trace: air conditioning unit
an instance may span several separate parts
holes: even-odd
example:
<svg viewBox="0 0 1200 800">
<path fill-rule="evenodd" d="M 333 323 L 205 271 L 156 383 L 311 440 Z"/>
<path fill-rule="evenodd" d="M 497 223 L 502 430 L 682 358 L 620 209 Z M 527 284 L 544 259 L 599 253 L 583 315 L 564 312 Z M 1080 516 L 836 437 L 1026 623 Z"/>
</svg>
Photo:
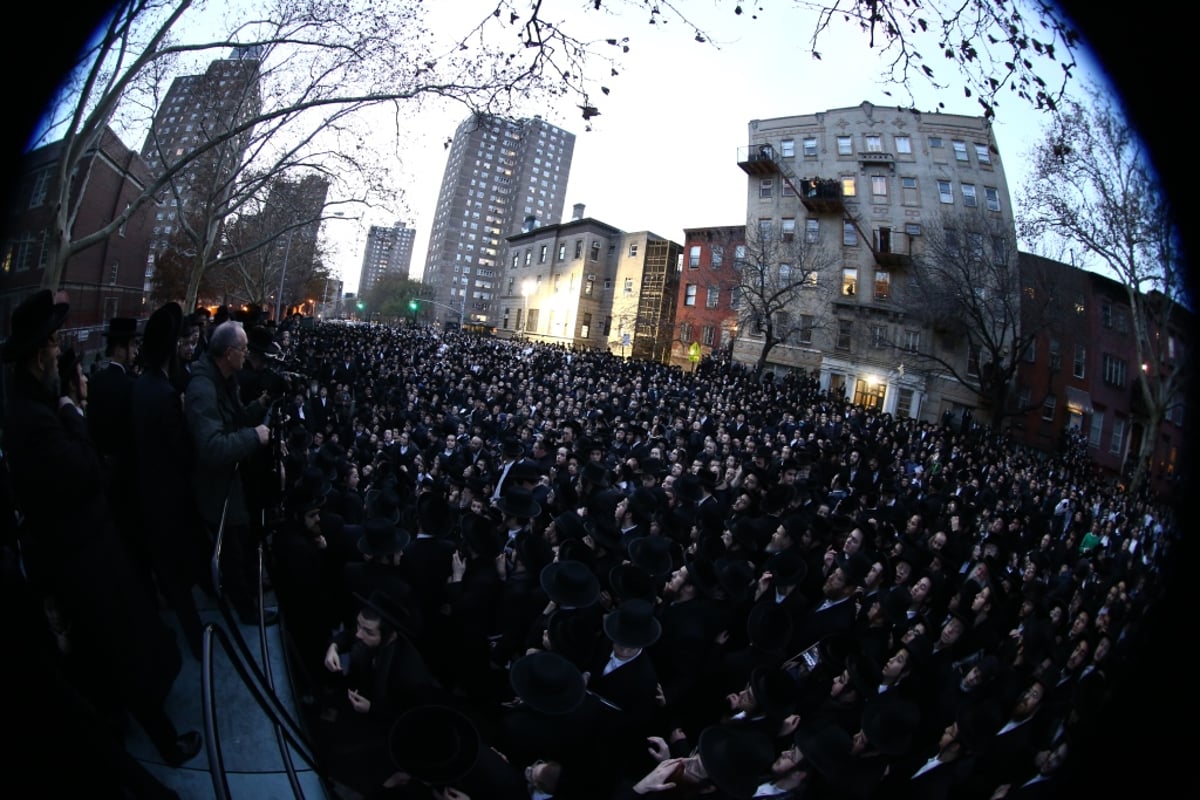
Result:
<svg viewBox="0 0 1200 800">
<path fill-rule="evenodd" d="M 593 273 L 588 273 L 586 276 L 586 280 L 591 281 L 595 281 L 597 276 Z"/>
</svg>

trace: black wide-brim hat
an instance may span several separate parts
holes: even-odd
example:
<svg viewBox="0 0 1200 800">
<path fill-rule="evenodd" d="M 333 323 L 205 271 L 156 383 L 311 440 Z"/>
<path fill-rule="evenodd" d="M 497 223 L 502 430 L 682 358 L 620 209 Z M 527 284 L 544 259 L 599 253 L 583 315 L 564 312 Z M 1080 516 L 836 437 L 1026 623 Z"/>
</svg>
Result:
<svg viewBox="0 0 1200 800">
<path fill-rule="evenodd" d="M 102 334 L 104 337 L 117 339 L 126 338 L 132 338 L 137 336 L 137 328 L 138 322 L 136 318 L 115 317 L 109 320 L 108 326 Z"/>
<path fill-rule="evenodd" d="M 644 570 L 653 578 L 663 578 L 674 570 L 674 560 L 672 556 L 672 540 L 664 536 L 653 535 L 640 537 L 631 542 L 628 547 L 629 556 L 634 564 Z"/>
<path fill-rule="evenodd" d="M 456 782 L 469 772 L 477 762 L 481 748 L 481 738 L 473 723 L 462 713 L 446 706 L 426 705 L 410 709 L 399 716 L 393 724 L 388 737 L 388 749 L 393 764 L 419 781 L 437 786 L 443 786 Z"/>
<path fill-rule="evenodd" d="M 765 570 L 772 573 L 774 584 L 780 586 L 796 585 L 804 581 L 807 576 L 807 564 L 793 547 L 774 554 L 766 561 Z"/>
<path fill-rule="evenodd" d="M 390 555 L 401 552 L 409 544 L 411 537 L 409 533 L 397 527 L 389 520 L 381 518 L 374 518 L 366 521 L 363 525 L 363 535 L 357 540 L 357 547 L 360 553 L 366 556 L 376 557 Z"/>
<path fill-rule="evenodd" d="M 176 347 L 177 341 L 180 336 L 183 317 L 182 310 L 177 302 L 169 302 L 154 311 L 146 323 L 142 338 L 141 351 L 148 357 L 159 359 L 169 357 Z"/>
<path fill-rule="evenodd" d="M 710 779 L 718 789 L 736 800 L 748 800 L 753 797 L 765 773 L 769 772 L 775 757 L 773 744 L 766 734 L 755 730 L 739 729 L 727 726 L 714 725 L 707 728 L 701 733 L 698 746 L 700 759 Z"/>
<path fill-rule="evenodd" d="M 562 606 L 580 608 L 592 605 L 599 598 L 600 586 L 597 578 L 585 564 L 571 560 L 561 560 L 547 565 L 542 570 L 539 577 L 541 586 L 551 600 Z"/>
<path fill-rule="evenodd" d="M 753 668 L 749 680 L 749 684 L 753 692 L 758 710 L 771 716 L 782 718 L 794 710 L 800 694 L 795 679 L 780 667 L 760 667 Z"/>
<path fill-rule="evenodd" d="M 852 763 L 851 751 L 853 743 L 850 734 L 838 725 L 823 725 L 814 729 L 803 727 L 795 733 L 794 742 L 803 755 L 804 762 L 816 770 L 831 783 L 837 785 L 842 784 Z"/>
<path fill-rule="evenodd" d="M 540 505 L 534 498 L 530 490 L 520 487 L 514 486 L 505 489 L 504 494 L 497 503 L 497 507 L 502 514 L 520 519 L 532 519 L 539 516 L 542 510 Z"/>
<path fill-rule="evenodd" d="M 626 601 L 605 616 L 603 620 L 603 628 L 605 633 L 612 642 L 623 647 L 638 648 L 648 647 L 655 643 L 661 635 L 662 629 L 661 623 L 654 617 L 652 604 L 644 600 L 632 599 Z"/>
<path fill-rule="evenodd" d="M 916 703 L 893 692 L 887 692 L 868 701 L 863 709 L 862 720 L 862 731 L 871 745 L 885 755 L 898 756 L 907 753 L 911 746 L 913 736 L 920 724 L 921 718 L 920 710 Z"/>
<path fill-rule="evenodd" d="M 580 474 L 581 479 L 588 482 L 594 486 L 602 488 L 606 488 L 610 486 L 611 482 L 608 469 L 603 463 L 589 460 L 584 463 L 581 469 Z"/>
<path fill-rule="evenodd" d="M 567 714 L 580 706 L 585 696 L 585 682 L 578 668 L 562 655 L 545 650 L 527 655 L 514 662 L 510 670 L 510 684 L 523 703 L 538 712 L 551 715 Z"/>
<path fill-rule="evenodd" d="M 247 347 L 250 351 L 269 359 L 279 358 L 281 351 L 279 345 L 275 342 L 271 333 L 265 326 L 256 325 L 249 328 L 247 332 Z"/>
<path fill-rule="evenodd" d="M 756 603 L 747 618 L 747 634 L 749 642 L 761 650 L 771 654 L 782 655 L 791 639 L 794 625 L 791 615 L 787 608 L 772 602 Z"/>
<path fill-rule="evenodd" d="M 55 303 L 51 292 L 47 289 L 36 292 L 20 304 L 12 313 L 10 334 L 0 349 L 0 358 L 7 363 L 11 363 L 29 355 L 45 344 L 49 337 L 63 324 L 69 309 L 68 303 Z"/>
<path fill-rule="evenodd" d="M 632 563 L 621 563 L 613 566 L 610 570 L 608 576 L 608 581 L 611 592 L 618 601 L 633 599 L 640 599 L 653 603 L 657 594 L 655 581 L 646 571 Z"/>
<path fill-rule="evenodd" d="M 582 539 L 587 533 L 583 518 L 573 509 L 562 513 L 553 519 L 558 538 L 560 543 L 568 539 Z"/>
</svg>

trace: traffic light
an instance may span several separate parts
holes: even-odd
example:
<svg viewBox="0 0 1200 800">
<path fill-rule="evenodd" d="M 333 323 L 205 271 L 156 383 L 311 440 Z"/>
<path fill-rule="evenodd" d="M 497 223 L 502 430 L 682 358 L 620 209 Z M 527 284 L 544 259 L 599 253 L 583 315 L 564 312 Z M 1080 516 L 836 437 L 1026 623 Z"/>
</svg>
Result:
<svg viewBox="0 0 1200 800">
<path fill-rule="evenodd" d="M 364 310 L 364 304 L 362 301 L 358 301 L 356 305 L 357 305 L 357 309 L 360 311 Z"/>
<path fill-rule="evenodd" d="M 419 307 L 419 302 L 415 299 L 410 299 L 408 306 L 411 311 L 416 312 Z"/>
</svg>

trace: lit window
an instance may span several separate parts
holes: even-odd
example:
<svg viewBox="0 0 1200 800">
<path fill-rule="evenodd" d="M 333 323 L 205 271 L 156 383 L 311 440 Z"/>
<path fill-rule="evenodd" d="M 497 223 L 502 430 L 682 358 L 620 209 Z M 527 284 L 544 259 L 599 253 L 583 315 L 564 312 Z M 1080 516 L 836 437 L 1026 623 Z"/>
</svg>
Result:
<svg viewBox="0 0 1200 800">
<path fill-rule="evenodd" d="M 841 178 L 842 190 L 843 197 L 852 197 L 856 196 L 856 179 L 852 176 L 842 176 Z"/>
<path fill-rule="evenodd" d="M 874 294 L 875 300 L 888 300 L 890 297 L 890 272 L 882 270 L 876 270 L 875 277 Z"/>
<path fill-rule="evenodd" d="M 857 293 L 857 281 L 858 273 L 857 268 L 843 268 L 842 294 L 846 296 L 855 296 Z"/>
</svg>

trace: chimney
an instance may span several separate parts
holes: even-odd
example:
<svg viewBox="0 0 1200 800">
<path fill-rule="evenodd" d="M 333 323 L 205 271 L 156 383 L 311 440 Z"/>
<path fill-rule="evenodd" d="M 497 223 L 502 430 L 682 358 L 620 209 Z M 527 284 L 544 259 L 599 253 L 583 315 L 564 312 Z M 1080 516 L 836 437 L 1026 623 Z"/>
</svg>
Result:
<svg viewBox="0 0 1200 800">
<path fill-rule="evenodd" d="M 583 219 L 585 210 L 585 204 L 581 203 L 576 203 L 573 207 L 573 213 L 572 220 L 579 220 Z"/>
</svg>

